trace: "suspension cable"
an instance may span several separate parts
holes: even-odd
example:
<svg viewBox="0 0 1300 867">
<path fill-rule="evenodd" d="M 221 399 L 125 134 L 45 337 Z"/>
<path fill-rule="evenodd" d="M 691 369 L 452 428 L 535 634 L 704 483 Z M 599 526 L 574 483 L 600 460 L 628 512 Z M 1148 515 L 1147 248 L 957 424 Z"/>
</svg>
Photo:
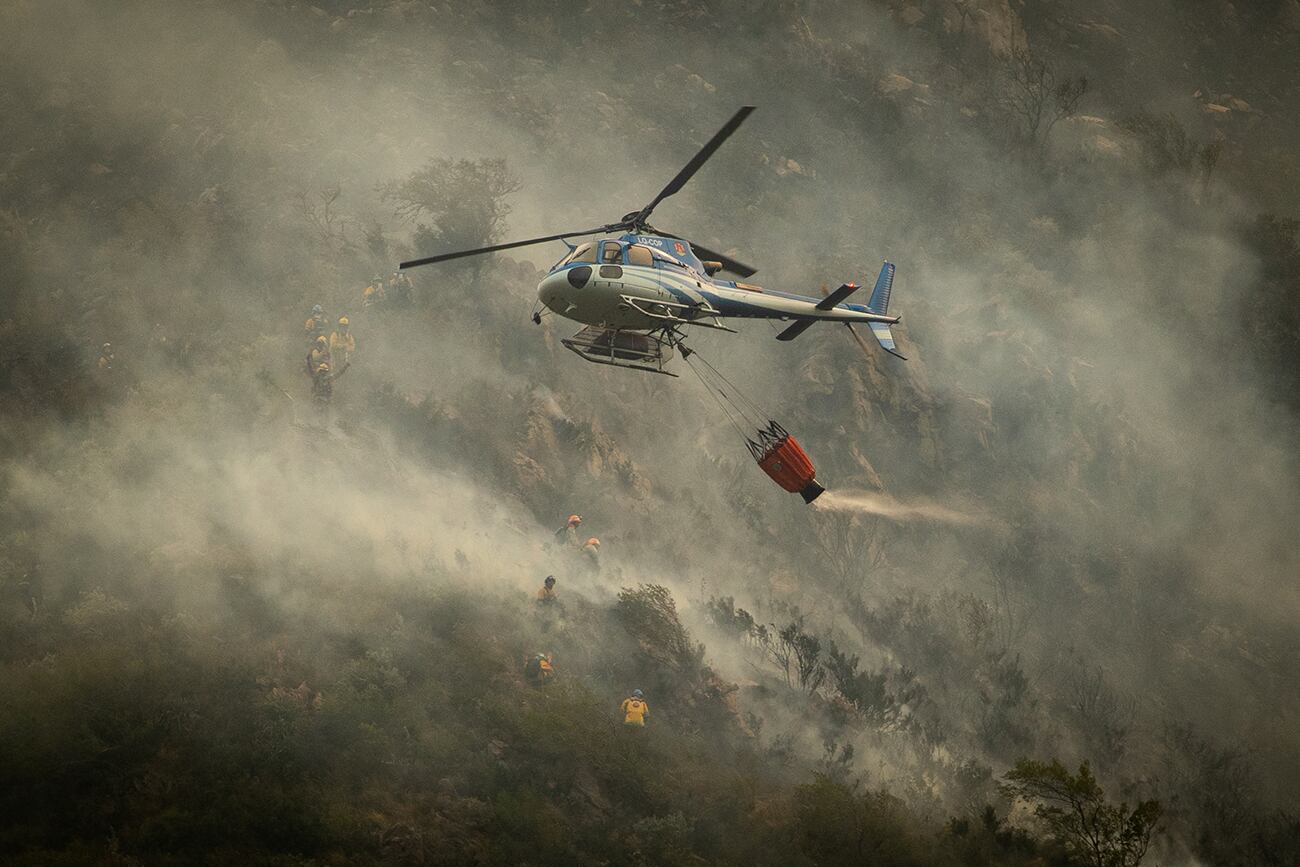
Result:
<svg viewBox="0 0 1300 867">
<path fill-rule="evenodd" d="M 734 397 L 738 399 L 737 411 L 748 423 L 752 423 L 756 428 L 761 429 L 772 416 L 746 395 L 716 368 L 705 359 L 701 357 L 700 362 L 707 367 L 716 378 L 726 385 Z M 751 415 L 746 414 L 745 409 L 750 411 Z"/>
<path fill-rule="evenodd" d="M 748 443 L 751 438 L 735 419 L 725 403 L 719 395 L 717 390 L 709 384 L 687 355 L 684 359 L 688 366 L 700 381 L 706 392 L 711 396 L 721 409 L 727 419 L 740 435 L 742 439 Z"/>
</svg>

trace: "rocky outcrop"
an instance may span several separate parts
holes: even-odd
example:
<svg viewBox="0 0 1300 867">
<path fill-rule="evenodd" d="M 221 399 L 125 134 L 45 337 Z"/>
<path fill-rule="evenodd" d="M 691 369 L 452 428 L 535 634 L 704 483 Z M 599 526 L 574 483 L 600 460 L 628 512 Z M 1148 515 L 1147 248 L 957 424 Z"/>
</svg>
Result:
<svg viewBox="0 0 1300 867">
<path fill-rule="evenodd" d="M 947 0 L 939 5 L 938 15 L 943 31 L 951 35 L 966 35 L 986 47 L 990 53 L 1002 57 L 1010 55 L 1014 49 L 1027 43 L 1027 38 L 1021 21 L 1007 0 Z M 917 6 L 914 2 L 907 6 Z"/>
</svg>

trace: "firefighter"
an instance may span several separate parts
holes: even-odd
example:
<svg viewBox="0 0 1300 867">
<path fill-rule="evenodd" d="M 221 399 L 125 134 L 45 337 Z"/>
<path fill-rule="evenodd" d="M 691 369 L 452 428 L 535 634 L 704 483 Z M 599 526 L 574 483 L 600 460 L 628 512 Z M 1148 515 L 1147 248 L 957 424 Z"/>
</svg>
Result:
<svg viewBox="0 0 1300 867">
<path fill-rule="evenodd" d="M 96 364 L 98 370 L 103 371 L 109 371 L 113 369 L 115 359 L 115 355 L 111 343 L 104 343 L 101 348 L 101 352 Z"/>
<path fill-rule="evenodd" d="M 306 371 L 309 376 L 315 377 L 320 364 L 331 362 L 331 358 L 328 339 L 323 335 L 317 337 L 307 355 L 306 362 Z"/>
<path fill-rule="evenodd" d="M 569 516 L 567 523 L 556 531 L 555 536 L 558 542 L 574 549 L 581 548 L 577 527 L 582 523 L 582 518 L 578 515 L 574 514 Z"/>
<path fill-rule="evenodd" d="M 598 538 L 590 537 L 582 547 L 581 552 L 586 561 L 589 568 L 593 573 L 599 571 L 599 549 L 601 544 Z"/>
<path fill-rule="evenodd" d="M 314 345 L 318 338 L 324 337 L 328 329 L 328 321 L 321 306 L 318 304 L 313 306 L 310 317 L 305 321 L 304 332 L 309 345 Z"/>
<path fill-rule="evenodd" d="M 539 653 L 529 659 L 525 667 L 525 677 L 532 684 L 536 686 L 543 686 L 550 682 L 554 675 L 554 670 L 550 655 Z"/>
<path fill-rule="evenodd" d="M 634 689 L 631 695 L 622 702 L 621 709 L 625 716 L 624 722 L 625 726 L 644 727 L 646 718 L 648 714 L 648 705 L 645 701 L 641 689 Z"/>
<path fill-rule="evenodd" d="M 344 374 L 347 369 L 346 365 L 336 371 L 332 370 L 329 361 L 322 361 L 316 369 L 312 381 L 311 395 L 313 404 L 322 412 L 327 410 L 332 400 L 333 392 L 333 382 Z"/>
<path fill-rule="evenodd" d="M 340 316 L 337 323 L 338 327 L 330 336 L 329 343 L 331 361 L 336 364 L 348 364 L 356 349 L 355 337 L 350 331 L 350 319 L 346 316 Z"/>
<path fill-rule="evenodd" d="M 388 301 L 397 307 L 410 307 L 412 300 L 412 294 L 413 286 L 410 279 L 404 272 L 394 271 L 389 277 L 385 292 Z"/>
<path fill-rule="evenodd" d="M 557 595 L 555 589 L 556 579 L 552 574 L 545 577 L 543 587 L 539 589 L 536 595 L 536 603 L 545 607 L 553 606 L 557 600 Z"/>
<path fill-rule="evenodd" d="M 381 277 L 376 277 L 367 285 L 363 291 L 362 303 L 364 308 L 368 309 L 382 304 L 386 299 L 386 294 L 383 281 Z"/>
</svg>

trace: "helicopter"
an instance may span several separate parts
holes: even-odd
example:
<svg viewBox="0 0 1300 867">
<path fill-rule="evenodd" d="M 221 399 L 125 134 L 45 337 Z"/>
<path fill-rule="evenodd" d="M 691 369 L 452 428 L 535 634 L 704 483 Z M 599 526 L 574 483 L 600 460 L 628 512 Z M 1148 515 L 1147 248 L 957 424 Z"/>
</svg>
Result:
<svg viewBox="0 0 1300 867">
<path fill-rule="evenodd" d="M 848 281 L 822 298 L 771 290 L 744 281 L 757 271 L 748 265 L 650 225 L 649 216 L 662 201 L 678 192 L 755 109 L 743 105 L 648 204 L 614 222 L 597 227 L 429 256 L 399 263 L 403 269 L 559 240 L 568 247 L 568 253 L 551 267 L 536 289 L 540 302 L 531 319 L 539 325 L 544 315 L 554 314 L 583 324 L 580 332 L 560 342 L 587 361 L 676 376 L 664 367 L 678 349 L 685 359 L 693 352 L 683 343 L 688 326 L 737 333 L 723 322 L 733 318 L 791 321 L 776 339 L 790 342 L 818 322 L 844 323 L 852 332 L 854 323 L 866 325 L 885 351 L 905 361 L 889 328 L 901 318 L 887 314 L 896 266 L 885 260 L 867 304 L 847 303 L 846 299 L 861 287 Z M 568 239 L 591 235 L 601 236 L 585 243 L 571 244 Z M 733 274 L 742 280 L 721 279 L 719 273 Z"/>
</svg>

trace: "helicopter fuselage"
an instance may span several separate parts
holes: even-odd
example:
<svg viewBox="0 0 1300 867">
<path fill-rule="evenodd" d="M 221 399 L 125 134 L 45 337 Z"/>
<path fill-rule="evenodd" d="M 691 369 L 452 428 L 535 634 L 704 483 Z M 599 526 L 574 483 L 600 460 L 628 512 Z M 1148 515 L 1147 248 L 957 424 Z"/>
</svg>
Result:
<svg viewBox="0 0 1300 867">
<path fill-rule="evenodd" d="M 897 323 L 898 317 L 870 312 L 864 305 L 840 303 L 828 308 L 817 307 L 820 299 L 764 289 L 753 284 L 716 279 L 691 250 L 689 243 L 675 238 L 644 234 L 630 234 L 579 244 L 558 262 L 538 285 L 538 298 L 552 312 L 580 323 L 619 330 L 654 330 L 669 325 L 735 318 Z"/>
</svg>

